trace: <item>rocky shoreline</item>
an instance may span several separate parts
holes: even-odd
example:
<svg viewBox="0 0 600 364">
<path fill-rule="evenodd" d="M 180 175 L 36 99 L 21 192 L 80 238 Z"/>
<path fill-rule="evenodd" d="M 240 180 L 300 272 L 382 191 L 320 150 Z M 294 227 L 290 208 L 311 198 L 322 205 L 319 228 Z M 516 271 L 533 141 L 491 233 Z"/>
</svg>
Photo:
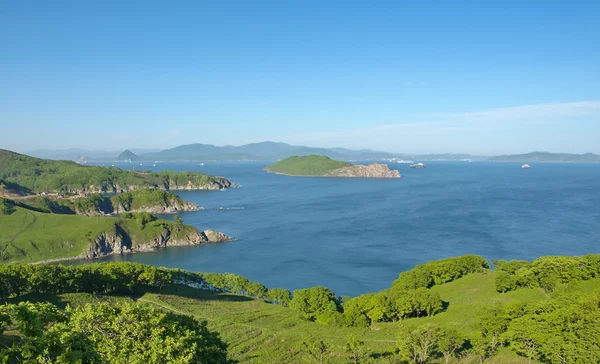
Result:
<svg viewBox="0 0 600 364">
<path fill-rule="evenodd" d="M 163 230 L 160 234 L 145 242 L 133 241 L 127 232 L 117 226 L 115 231 L 105 232 L 96 237 L 84 251 L 79 256 L 44 260 L 31 263 L 34 264 L 57 263 L 67 261 L 100 259 L 106 257 L 117 254 L 121 255 L 132 254 L 140 252 L 150 252 L 172 247 L 191 246 L 202 245 L 210 243 L 218 243 L 234 241 L 234 239 L 222 233 L 211 229 L 200 231 L 194 228 L 182 237 L 173 238 L 172 230 L 167 229 Z"/>
<path fill-rule="evenodd" d="M 402 177 L 398 170 L 390 170 L 388 165 L 380 163 L 373 163 L 368 165 L 356 165 L 348 166 L 332 170 L 323 175 L 297 175 L 271 171 L 266 167 L 263 169 L 267 172 L 280 175 L 299 177 L 304 177 L 337 178 L 363 178 L 386 179 L 398 179 Z"/>
</svg>

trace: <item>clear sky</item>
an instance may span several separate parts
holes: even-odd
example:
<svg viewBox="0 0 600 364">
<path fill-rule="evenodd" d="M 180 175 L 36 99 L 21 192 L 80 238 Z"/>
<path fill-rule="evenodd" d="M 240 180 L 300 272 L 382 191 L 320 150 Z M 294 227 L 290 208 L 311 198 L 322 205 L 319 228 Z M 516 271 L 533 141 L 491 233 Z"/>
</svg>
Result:
<svg viewBox="0 0 600 364">
<path fill-rule="evenodd" d="M 271 140 L 313 146 L 367 148 L 406 153 L 463 152 L 486 154 L 511 153 L 545 150 L 560 152 L 600 152 L 600 1 L 591 1 L 271 1 L 18 1 L 0 1 L 0 147 L 24 152 L 40 148 L 80 148 L 118 150 L 129 148 L 162 148 L 191 143 L 234 144 Z"/>
</svg>

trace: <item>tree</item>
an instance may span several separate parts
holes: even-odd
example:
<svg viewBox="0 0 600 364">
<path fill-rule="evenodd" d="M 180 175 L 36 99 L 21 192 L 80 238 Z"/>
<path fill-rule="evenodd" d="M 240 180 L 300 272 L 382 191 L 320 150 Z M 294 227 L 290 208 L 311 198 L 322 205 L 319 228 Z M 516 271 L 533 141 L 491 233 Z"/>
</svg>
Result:
<svg viewBox="0 0 600 364">
<path fill-rule="evenodd" d="M 453 328 L 446 328 L 441 331 L 441 334 L 438 343 L 438 350 L 443 354 L 446 364 L 448 364 L 457 351 L 461 349 L 465 345 L 466 341 L 465 335 L 461 332 Z"/>
<path fill-rule="evenodd" d="M 415 363 L 426 363 L 428 359 L 434 351 L 442 334 L 442 330 L 438 326 L 431 324 L 427 324 L 414 328 L 408 329 L 401 333 L 398 340 L 401 355 L 403 356 L 405 360 L 411 360 Z"/>
<path fill-rule="evenodd" d="M 540 354 L 539 350 L 542 345 L 553 336 L 553 332 L 552 328 L 537 321 L 532 316 L 525 316 L 520 318 L 513 320 L 508 327 L 507 331 L 503 335 L 503 340 L 510 342 L 510 347 L 519 354 L 527 356 L 529 363 L 531 363 L 532 359 Z"/>
<path fill-rule="evenodd" d="M 292 296 L 290 291 L 286 289 L 276 288 L 271 288 L 273 289 L 268 289 L 267 294 L 267 300 L 273 303 L 279 304 L 283 306 L 288 306 L 291 300 L 292 300 Z"/>
<path fill-rule="evenodd" d="M 317 363 L 322 364 L 327 362 L 327 357 L 329 353 L 330 349 L 330 345 L 322 340 L 317 339 L 313 337 L 309 337 L 302 343 L 304 347 L 305 351 L 311 359 L 312 359 Z"/>
<path fill-rule="evenodd" d="M 15 212 L 14 202 L 11 200 L 0 198 L 0 215 L 9 215 Z"/>
<path fill-rule="evenodd" d="M 490 307 L 484 310 L 480 317 L 481 334 L 488 340 L 490 355 L 493 354 L 502 343 L 501 336 L 506 330 L 510 320 L 507 316 L 503 307 L 499 306 L 493 306 L 495 307 Z"/>
<path fill-rule="evenodd" d="M 368 355 L 364 347 L 364 342 L 360 341 L 357 336 L 353 334 L 349 336 L 347 341 L 345 345 L 345 349 L 351 354 L 352 359 L 355 364 L 358 364 L 364 361 Z"/>
<path fill-rule="evenodd" d="M 178 215 L 174 215 L 174 220 L 176 224 L 180 227 L 183 225 L 183 219 Z"/>
<path fill-rule="evenodd" d="M 334 314 L 340 311 L 339 304 L 335 295 L 330 289 L 319 286 L 310 288 L 297 290 L 294 291 L 294 297 L 290 303 L 289 307 L 294 310 L 298 311 L 301 315 L 309 320 L 328 324 L 333 318 Z"/>
</svg>

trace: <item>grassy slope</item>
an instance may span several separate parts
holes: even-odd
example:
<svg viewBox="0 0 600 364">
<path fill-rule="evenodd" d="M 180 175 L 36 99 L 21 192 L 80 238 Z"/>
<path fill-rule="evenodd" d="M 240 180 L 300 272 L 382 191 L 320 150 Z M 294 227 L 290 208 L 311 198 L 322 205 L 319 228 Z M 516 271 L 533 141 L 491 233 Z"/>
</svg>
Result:
<svg viewBox="0 0 600 364">
<path fill-rule="evenodd" d="M 290 309 L 230 294 L 219 294 L 184 288 L 179 288 L 177 292 L 158 294 L 146 294 L 142 300 L 153 302 L 174 310 L 208 320 L 210 327 L 221 333 L 224 340 L 230 344 L 230 351 L 232 358 L 245 362 L 299 362 L 306 357 L 300 350 L 301 343 L 309 334 L 329 342 L 332 346 L 332 362 L 347 362 L 344 345 L 349 334 L 353 333 L 359 336 L 371 351 L 380 355 L 389 356 L 395 349 L 395 343 L 398 333 L 403 325 L 414 326 L 429 322 L 433 322 L 443 326 L 454 326 L 468 333 L 476 329 L 478 322 L 475 314 L 483 307 L 500 302 L 522 301 L 527 302 L 549 299 L 543 291 L 536 289 L 522 289 L 504 294 L 496 293 L 494 287 L 494 272 L 470 275 L 453 282 L 433 287 L 449 305 L 446 311 L 431 318 L 416 318 L 394 323 L 379 323 L 368 329 L 332 327 L 300 320 Z M 485 362 L 494 363 L 525 363 L 526 359 L 519 357 L 507 348 L 502 348 L 496 357 Z M 587 291 L 600 287 L 600 280 L 584 282 Z"/>
<path fill-rule="evenodd" d="M 31 262 L 49 259 L 65 258 L 78 256 L 88 246 L 90 241 L 103 232 L 114 231 L 114 227 L 117 223 L 125 229 L 133 241 L 147 241 L 161 232 L 163 228 L 149 223 L 142 229 L 136 221 L 131 219 L 119 219 L 108 217 L 91 217 L 72 215 L 49 214 L 32 211 L 17 206 L 13 214 L 0 216 L 0 250 L 6 262 Z M 173 227 L 174 223 L 162 220 L 159 222 Z M 181 233 L 194 228 L 186 226 Z"/>
<path fill-rule="evenodd" d="M 173 186 L 185 186 L 190 181 L 198 186 L 218 181 L 218 178 L 203 173 L 187 172 L 149 172 L 125 171 L 114 167 L 110 168 L 95 166 L 83 166 L 74 162 L 40 159 L 0 149 L 0 178 L 7 181 L 29 189 L 34 192 L 49 191 L 76 191 L 93 186 L 106 186 L 110 184 L 123 186 L 142 186 L 163 188 L 167 185 Z"/>
<path fill-rule="evenodd" d="M 312 155 L 310 156 L 304 156 L 300 157 L 296 156 L 290 157 L 275 163 L 265 168 L 267 171 L 291 175 L 304 176 L 322 176 L 333 170 L 351 165 L 350 163 L 333 160 L 328 157 Z"/>
<path fill-rule="evenodd" d="M 293 363 L 304 362 L 307 358 L 302 349 L 302 342 L 309 334 L 331 344 L 330 363 L 349 363 L 349 358 L 343 347 L 349 334 L 356 334 L 370 351 L 378 356 L 377 362 L 394 363 L 398 359 L 394 355 L 396 336 L 402 325 L 419 325 L 429 322 L 459 327 L 467 331 L 472 330 L 475 324 L 475 313 L 481 307 L 498 302 L 523 301 L 534 301 L 547 299 L 546 294 L 539 290 L 522 289 L 506 294 L 501 294 L 494 291 L 494 273 L 474 274 L 434 288 L 449 305 L 448 310 L 431 318 L 410 319 L 403 322 L 384 324 L 379 324 L 371 329 L 343 328 L 322 325 L 301 320 L 294 312 L 284 307 L 267 304 L 262 301 L 225 293 L 217 293 L 193 289 L 186 287 L 177 287 L 161 292 L 148 293 L 135 299 L 182 314 L 188 314 L 208 321 L 210 329 L 217 331 L 229 346 L 230 357 L 241 362 L 266 363 Z M 125 297 L 99 297 L 88 294 L 68 294 L 57 296 L 36 295 L 23 296 L 18 301 L 50 301 L 61 306 L 68 304 L 78 305 L 99 300 L 110 300 L 116 303 L 131 298 Z M 492 364 L 509 363 L 527 363 L 526 359 L 518 356 L 507 348 L 501 348 L 497 355 L 485 361 Z M 579 283 L 580 290 L 588 292 L 600 288 L 600 278 Z M 461 362 L 479 362 L 467 359 Z"/>
</svg>

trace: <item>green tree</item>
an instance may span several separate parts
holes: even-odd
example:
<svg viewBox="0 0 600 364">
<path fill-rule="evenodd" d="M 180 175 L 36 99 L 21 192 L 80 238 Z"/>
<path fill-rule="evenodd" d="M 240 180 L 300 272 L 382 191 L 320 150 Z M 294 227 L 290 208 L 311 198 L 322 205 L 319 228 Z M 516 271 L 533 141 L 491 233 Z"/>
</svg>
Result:
<svg viewBox="0 0 600 364">
<path fill-rule="evenodd" d="M 368 357 L 368 354 L 364 346 L 364 342 L 360 340 L 356 335 L 353 334 L 349 336 L 345 345 L 345 350 L 350 353 L 352 360 L 354 364 L 358 364 L 362 362 L 365 362 Z"/>
<path fill-rule="evenodd" d="M 529 316 L 526 316 L 513 320 L 508 327 L 507 331 L 503 334 L 502 339 L 510 343 L 510 347 L 519 354 L 524 355 L 528 358 L 529 363 L 531 363 L 532 359 L 540 355 L 539 351 L 541 346 L 553 336 L 555 335 L 554 330 L 550 327 L 534 320 Z"/>
<path fill-rule="evenodd" d="M 431 324 L 427 324 L 407 329 L 400 334 L 398 341 L 400 352 L 404 359 L 416 363 L 426 363 L 429 358 L 435 351 L 442 334 L 442 330 L 438 326 Z"/>
<path fill-rule="evenodd" d="M 315 321 L 327 324 L 333 319 L 335 313 L 339 312 L 340 308 L 335 294 L 327 288 L 318 286 L 312 288 L 296 290 L 294 292 L 294 297 L 290 303 L 289 307 L 294 310 L 298 311 L 302 316 L 312 321 Z"/>
<path fill-rule="evenodd" d="M 446 328 L 441 331 L 439 340 L 438 341 L 438 350 L 443 354 L 446 364 L 448 364 L 450 361 L 461 348 L 463 348 L 466 342 L 466 339 L 464 334 L 456 329 L 452 328 Z"/>
<path fill-rule="evenodd" d="M 14 202 L 11 200 L 0 198 L 0 215 L 8 215 L 12 214 L 15 210 L 14 206 Z"/>
<path fill-rule="evenodd" d="M 483 336 L 488 342 L 489 354 L 492 355 L 502 343 L 501 335 L 506 331 L 508 324 L 510 320 L 503 307 L 499 306 L 485 308 L 480 316 L 480 322 L 481 332 Z"/>
<path fill-rule="evenodd" d="M 313 337 L 309 337 L 302 343 L 306 353 L 313 362 L 317 363 L 322 364 L 327 362 L 331 346 L 328 343 L 321 340 Z"/>
<path fill-rule="evenodd" d="M 174 215 L 174 220 L 176 224 L 180 227 L 183 225 L 183 219 L 178 215 Z"/>
</svg>

